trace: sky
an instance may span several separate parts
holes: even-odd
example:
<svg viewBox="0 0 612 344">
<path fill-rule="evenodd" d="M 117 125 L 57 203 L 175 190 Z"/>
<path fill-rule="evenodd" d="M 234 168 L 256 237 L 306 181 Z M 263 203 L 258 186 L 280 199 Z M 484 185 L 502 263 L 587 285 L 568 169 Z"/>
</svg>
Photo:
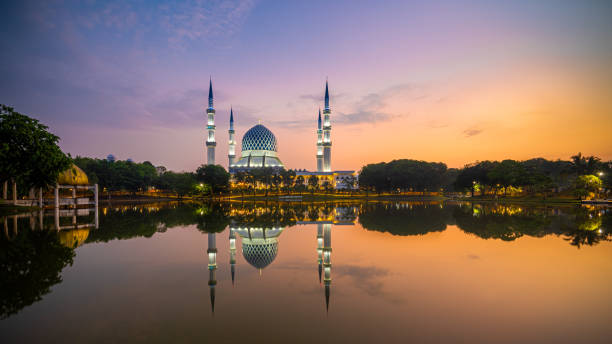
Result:
<svg viewBox="0 0 612 344">
<path fill-rule="evenodd" d="M 612 160 L 612 2 L 608 1 L 367 1 L 260 1 L 250 0 L 196 1 L 47 1 L 2 1 L 0 7 L 3 18 L 0 33 L 0 102 L 40 120 L 59 136 L 61 149 L 73 156 L 105 157 L 113 153 L 117 158 L 151 162 L 176 171 L 192 171 L 205 162 L 205 134 L 208 81 L 212 76 L 216 113 L 217 163 L 227 167 L 229 111 L 233 106 L 238 144 L 246 130 L 260 121 L 277 136 L 280 158 L 287 168 L 316 169 L 316 119 L 323 102 L 325 79 L 329 80 L 332 116 L 332 168 L 336 170 L 359 169 L 365 164 L 404 158 L 441 162 L 455 168 L 478 160 L 527 159 L 535 157 L 566 159 L 578 152 Z"/>
</svg>

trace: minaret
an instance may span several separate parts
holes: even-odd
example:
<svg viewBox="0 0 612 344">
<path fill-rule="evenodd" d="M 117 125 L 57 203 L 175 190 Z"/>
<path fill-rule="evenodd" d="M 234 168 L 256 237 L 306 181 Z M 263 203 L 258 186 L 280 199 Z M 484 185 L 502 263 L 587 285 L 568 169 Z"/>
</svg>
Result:
<svg viewBox="0 0 612 344">
<path fill-rule="evenodd" d="M 318 119 L 317 136 L 317 172 L 322 172 L 323 170 L 323 132 L 322 127 L 321 110 L 319 109 Z"/>
<path fill-rule="evenodd" d="M 236 239 L 235 230 L 234 228 L 230 226 L 229 240 L 230 258 L 230 266 L 231 272 L 232 286 L 234 286 L 235 276 L 236 253 Z"/>
<path fill-rule="evenodd" d="M 331 243 L 331 224 L 323 224 L 323 257 L 324 279 L 325 292 L 326 304 L 326 310 L 328 310 L 329 306 L 330 289 L 331 281 L 331 250 L 332 252 Z"/>
<path fill-rule="evenodd" d="M 215 165 L 215 149 L 216 145 L 215 136 L 215 126 L 214 121 L 215 111 L 213 105 L 213 98 L 212 79 L 210 79 L 209 90 L 208 106 L 207 111 L 207 129 L 208 135 L 206 140 L 207 154 L 207 165 Z"/>
<path fill-rule="evenodd" d="M 319 281 L 321 285 L 322 274 L 323 256 L 323 224 L 319 223 L 317 225 L 317 253 L 318 271 Z"/>
<path fill-rule="evenodd" d="M 326 80 L 325 97 L 325 107 L 323 113 L 324 116 L 323 121 L 323 160 L 323 172 L 331 172 L 331 148 L 332 144 L 331 139 L 331 127 L 330 116 L 331 112 L 329 104 L 329 98 L 328 83 Z"/>
<path fill-rule="evenodd" d="M 210 289 L 210 293 L 211 307 L 213 314 L 214 312 L 215 296 L 215 287 L 217 283 L 216 279 L 215 274 L 217 268 L 216 259 L 217 250 L 216 247 L 216 233 L 209 233 L 208 236 L 208 251 L 207 249 L 208 259 L 209 279 L 208 284 Z"/>
<path fill-rule="evenodd" d="M 229 152 L 228 156 L 229 162 L 228 169 L 232 168 L 233 165 L 235 160 L 235 147 L 236 143 L 235 140 L 234 121 L 233 116 L 233 110 L 231 107 L 230 114 L 230 124 L 228 132 L 229 134 Z"/>
</svg>

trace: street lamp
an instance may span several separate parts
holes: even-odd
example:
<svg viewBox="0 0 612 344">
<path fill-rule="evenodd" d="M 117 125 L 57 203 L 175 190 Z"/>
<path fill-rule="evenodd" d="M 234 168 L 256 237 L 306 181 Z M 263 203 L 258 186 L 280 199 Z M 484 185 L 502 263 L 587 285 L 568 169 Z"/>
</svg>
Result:
<svg viewBox="0 0 612 344">
<path fill-rule="evenodd" d="M 601 178 L 604 174 L 603 172 L 598 172 L 598 174 Z"/>
</svg>

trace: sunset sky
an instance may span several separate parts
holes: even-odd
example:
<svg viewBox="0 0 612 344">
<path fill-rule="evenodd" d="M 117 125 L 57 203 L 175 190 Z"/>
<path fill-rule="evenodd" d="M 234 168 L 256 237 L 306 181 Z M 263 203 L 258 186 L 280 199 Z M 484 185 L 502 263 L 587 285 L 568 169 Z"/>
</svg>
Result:
<svg viewBox="0 0 612 344">
<path fill-rule="evenodd" d="M 0 5 L 2 16 L 0 60 L 0 102 L 42 121 L 61 138 L 60 147 L 69 154 L 102 158 L 111 153 L 120 159 L 147 160 L 170 169 L 190 171 L 205 162 L 204 138 L 209 75 L 214 84 L 217 133 L 217 162 L 227 167 L 227 134 L 230 104 L 234 109 L 238 143 L 247 129 L 260 121 L 277 135 L 280 158 L 288 168 L 316 169 L 316 111 L 323 106 L 324 82 L 329 78 L 332 114 L 332 169 L 359 169 L 363 164 L 405 158 L 443 162 L 454 168 L 476 160 L 537 158 L 566 159 L 578 152 L 612 160 L 612 1 L 530 1 L 325 1 L 157 1 L 3 1 Z"/>
</svg>

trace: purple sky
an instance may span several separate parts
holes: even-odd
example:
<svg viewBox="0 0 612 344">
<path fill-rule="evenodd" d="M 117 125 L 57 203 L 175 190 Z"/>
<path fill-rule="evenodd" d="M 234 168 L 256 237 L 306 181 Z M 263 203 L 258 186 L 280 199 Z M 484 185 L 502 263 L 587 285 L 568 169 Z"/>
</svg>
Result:
<svg viewBox="0 0 612 344">
<path fill-rule="evenodd" d="M 612 129 L 612 35 L 612 2 L 603 1 L 452 1 L 448 2 L 370 1 L 188 1 L 184 2 L 116 1 L 21 1 L 0 3 L 3 20 L 0 74 L 0 102 L 39 119 L 61 138 L 61 148 L 73 155 L 104 157 L 111 152 L 121 159 L 148 160 L 175 170 L 193 170 L 204 161 L 205 110 L 209 75 L 213 78 L 217 116 L 217 162 L 227 166 L 227 131 L 230 105 L 234 107 L 238 142 L 245 131 L 260 120 L 278 136 L 281 160 L 290 168 L 315 168 L 315 119 L 322 102 L 325 78 L 329 77 L 332 100 L 333 169 L 358 169 L 365 163 L 402 158 L 442 161 L 456 167 L 475 160 L 531 157 L 566 158 L 579 151 L 612 159 L 610 136 Z"/>
</svg>

